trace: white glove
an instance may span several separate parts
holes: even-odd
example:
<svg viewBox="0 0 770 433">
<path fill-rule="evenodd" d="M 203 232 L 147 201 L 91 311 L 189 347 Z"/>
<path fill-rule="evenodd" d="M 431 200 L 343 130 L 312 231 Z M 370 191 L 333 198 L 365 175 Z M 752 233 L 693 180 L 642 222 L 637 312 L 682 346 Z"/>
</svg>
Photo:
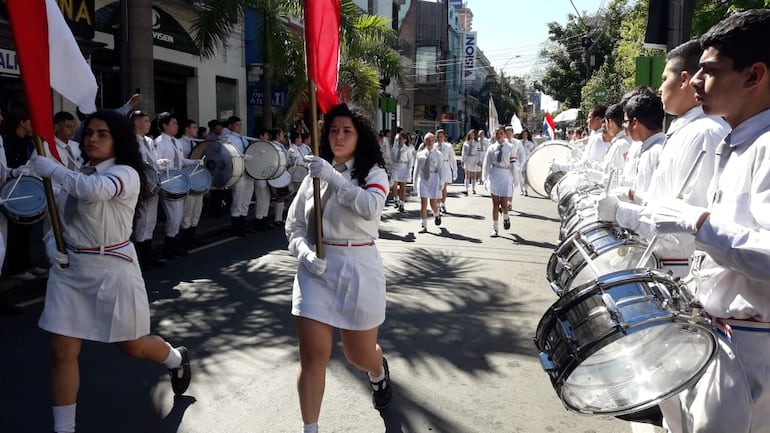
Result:
<svg viewBox="0 0 770 433">
<path fill-rule="evenodd" d="M 160 169 L 166 169 L 170 167 L 171 161 L 170 159 L 161 158 L 156 161 L 157 164 Z"/>
<path fill-rule="evenodd" d="M 645 216 L 649 215 L 648 217 L 654 225 L 656 232 L 660 234 L 683 233 L 695 234 L 699 229 L 697 225 L 703 214 L 707 212 L 707 209 L 700 207 L 691 205 L 679 199 L 669 199 L 656 206 L 648 206 L 649 209 L 645 209 Z"/>
<path fill-rule="evenodd" d="M 620 201 L 618 197 L 614 195 L 609 195 L 604 197 L 597 202 L 597 215 L 600 221 L 617 222 L 616 216 L 617 210 L 619 206 Z"/>
<path fill-rule="evenodd" d="M 310 247 L 307 242 L 303 241 L 298 246 L 298 260 L 312 273 L 319 276 L 323 274 L 326 268 L 326 260 L 317 257 L 314 249 Z"/>
<path fill-rule="evenodd" d="M 254 158 L 253 157 L 251 154 L 244 154 L 243 157 L 244 161 L 248 161 Z"/>
<path fill-rule="evenodd" d="M 60 270 L 66 268 L 69 263 L 69 259 L 67 254 L 60 252 L 56 247 L 55 238 L 51 235 L 47 237 L 45 244 L 46 254 L 51 264 Z"/>
<path fill-rule="evenodd" d="M 331 176 L 336 172 L 332 165 L 327 161 L 319 156 L 311 155 L 305 155 L 304 160 L 308 162 L 308 166 L 311 177 L 318 178 L 327 182 Z"/>
<path fill-rule="evenodd" d="M 609 196 L 614 196 L 626 202 L 631 202 L 628 194 L 630 189 L 629 187 L 623 187 L 619 186 L 611 189 L 607 194 Z"/>
<path fill-rule="evenodd" d="M 202 158 L 200 159 L 195 160 L 196 164 L 196 167 L 201 167 L 203 165 L 204 159 Z"/>
<path fill-rule="evenodd" d="M 51 158 L 46 157 L 42 157 L 36 154 L 31 154 L 29 161 L 29 165 L 34 173 L 39 177 L 43 177 L 52 178 L 54 173 L 57 169 L 61 169 L 66 170 L 63 166 L 58 163 Z"/>
<path fill-rule="evenodd" d="M 33 174 L 33 168 L 28 165 L 22 165 L 22 166 L 12 169 L 11 170 L 11 177 L 14 178 L 22 176 L 29 176 Z"/>
<path fill-rule="evenodd" d="M 562 164 L 555 162 L 553 162 L 550 167 L 551 172 L 560 172 L 558 171 L 564 172 L 569 171 L 569 169 L 568 165 Z"/>
</svg>

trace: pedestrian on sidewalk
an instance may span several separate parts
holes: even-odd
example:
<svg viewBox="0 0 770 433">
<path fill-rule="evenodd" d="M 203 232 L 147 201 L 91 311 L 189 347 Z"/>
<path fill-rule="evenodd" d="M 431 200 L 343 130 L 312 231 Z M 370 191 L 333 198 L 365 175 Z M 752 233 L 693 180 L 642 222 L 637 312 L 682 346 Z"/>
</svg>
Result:
<svg viewBox="0 0 770 433">
<path fill-rule="evenodd" d="M 75 433 L 76 403 L 79 386 L 79 368 L 78 359 L 83 339 L 117 344 L 120 349 L 129 356 L 165 364 L 169 371 L 174 394 L 183 394 L 189 386 L 191 375 L 188 350 L 182 346 L 175 348 L 158 336 L 149 335 L 150 320 L 147 295 L 133 243 L 129 241 L 136 204 L 149 195 L 144 163 L 130 126 L 122 115 L 110 111 L 100 111 L 87 118 L 83 136 L 84 166 L 80 172 L 67 169 L 50 158 L 33 156 L 31 162 L 35 173 L 63 186 L 56 200 L 62 219 L 62 234 L 68 253 L 58 252 L 53 234 L 49 231 L 45 237 L 47 254 L 52 264 L 47 285 L 45 304 L 38 326 L 50 333 L 54 430 L 58 433 Z"/>
<path fill-rule="evenodd" d="M 292 313 L 295 319 L 299 343 L 300 363 L 297 382 L 304 433 L 316 433 L 324 391 L 326 369 L 331 355 L 334 328 L 339 329 L 345 356 L 351 364 L 368 373 L 375 409 L 382 410 L 391 405 L 392 393 L 387 362 L 377 341 L 378 329 L 385 319 L 385 280 L 383 264 L 375 243 L 389 185 L 383 157 L 374 130 L 364 114 L 350 110 L 345 103 L 331 108 L 325 117 L 320 142 L 320 156 L 307 156 L 310 175 L 305 178 L 289 210 L 285 227 L 290 252 L 297 257 L 299 262 L 293 285 Z M 323 240 L 316 239 L 314 204 L 313 177 L 320 179 L 323 210 Z M 325 258 L 316 257 L 315 244 L 323 241 Z"/>
</svg>

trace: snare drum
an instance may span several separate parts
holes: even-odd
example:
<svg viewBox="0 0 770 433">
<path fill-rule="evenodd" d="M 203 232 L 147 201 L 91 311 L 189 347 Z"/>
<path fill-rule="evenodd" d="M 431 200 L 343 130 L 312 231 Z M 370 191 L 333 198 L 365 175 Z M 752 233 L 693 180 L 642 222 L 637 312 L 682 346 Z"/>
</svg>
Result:
<svg viewBox="0 0 770 433">
<path fill-rule="evenodd" d="M 619 415 L 636 412 L 652 407 L 692 385 L 701 377 L 716 354 L 717 341 L 704 318 L 693 316 L 680 286 L 664 273 L 648 269 L 631 269 L 608 274 L 591 283 L 576 288 L 559 299 L 548 309 L 539 322 L 534 341 L 540 352 L 540 361 L 550 378 L 556 392 L 567 409 L 578 413 Z"/>
<path fill-rule="evenodd" d="M 547 278 L 554 290 L 561 296 L 575 287 L 596 279 L 604 275 L 620 270 L 629 269 L 638 267 L 646 246 L 639 238 L 618 227 L 606 222 L 595 222 L 577 231 L 562 242 L 556 249 L 549 260 L 547 267 Z M 656 256 L 652 255 L 642 267 L 657 268 L 659 264 Z M 585 251 L 592 261 L 594 268 L 598 269 L 599 275 L 595 274 L 593 270 L 580 251 L 581 247 Z"/>
<path fill-rule="evenodd" d="M 212 177 L 210 172 L 204 168 L 196 166 L 188 166 L 183 168 L 183 171 L 190 177 L 191 183 L 189 194 L 197 196 L 205 194 L 211 187 L 212 183 Z"/>
<path fill-rule="evenodd" d="M 544 190 L 549 198 L 554 199 L 554 189 L 558 183 L 567 173 L 561 171 L 557 171 L 549 174 L 546 178 L 544 185 Z"/>
<path fill-rule="evenodd" d="M 47 203 L 43 181 L 37 178 L 28 176 L 23 177 L 6 182 L 0 190 L 0 207 L 9 220 L 18 224 L 33 224 L 38 222 L 44 218 L 47 207 Z"/>
<path fill-rule="evenodd" d="M 525 172 L 525 179 L 534 192 L 544 197 L 549 197 L 545 190 L 545 183 L 548 177 L 552 173 L 550 169 L 552 162 L 567 163 L 570 159 L 572 155 L 572 150 L 567 142 L 559 140 L 552 140 L 543 143 L 536 148 L 528 158 Z"/>
<path fill-rule="evenodd" d="M 278 178 L 287 170 L 288 158 L 286 151 L 282 145 L 274 142 L 258 141 L 253 141 L 244 152 L 252 157 L 245 161 L 245 168 L 248 175 L 258 180 L 273 179 Z"/>
<path fill-rule="evenodd" d="M 155 169 L 155 168 L 148 163 L 144 163 L 146 164 L 145 173 L 147 180 L 148 189 L 151 194 L 155 194 L 159 193 L 160 189 L 159 173 Z"/>
<path fill-rule="evenodd" d="M 562 177 L 559 180 L 553 189 L 550 198 L 558 203 L 561 199 L 561 198 L 583 186 L 588 186 L 593 184 L 584 173 L 578 170 L 574 170 L 567 173 Z"/>
<path fill-rule="evenodd" d="M 200 159 L 205 156 L 204 165 L 209 172 L 212 178 L 211 185 L 211 189 L 226 189 L 235 185 L 244 173 L 244 163 L 243 158 L 235 146 L 229 143 L 222 143 L 215 141 L 205 141 L 198 144 L 192 149 L 190 159 Z"/>
<path fill-rule="evenodd" d="M 165 199 L 172 200 L 181 200 L 185 198 L 190 190 L 192 182 L 190 176 L 185 171 L 178 169 L 165 169 L 160 172 L 159 177 L 161 193 Z"/>
<path fill-rule="evenodd" d="M 297 184 L 301 184 L 304 179 L 308 173 L 308 169 L 303 166 L 296 165 L 289 168 L 288 171 L 290 174 L 292 183 Z"/>
<path fill-rule="evenodd" d="M 293 194 L 294 190 L 294 186 L 292 182 L 292 178 L 291 174 L 287 171 L 281 174 L 281 175 L 274 179 L 269 179 L 267 182 L 270 189 L 272 198 L 275 199 L 284 199 L 289 197 Z"/>
</svg>

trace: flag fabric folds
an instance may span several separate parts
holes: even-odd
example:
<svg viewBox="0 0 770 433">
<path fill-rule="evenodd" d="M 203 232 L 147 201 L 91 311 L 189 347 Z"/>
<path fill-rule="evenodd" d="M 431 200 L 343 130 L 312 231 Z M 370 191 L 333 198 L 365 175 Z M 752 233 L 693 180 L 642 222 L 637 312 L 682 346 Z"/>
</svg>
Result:
<svg viewBox="0 0 770 433">
<path fill-rule="evenodd" d="M 79 107 L 82 112 L 89 113 L 96 111 L 95 102 L 98 87 L 93 74 L 78 46 L 55 0 L 7 0 L 6 3 L 29 111 L 33 129 L 37 135 L 47 142 L 52 155 L 56 158 L 60 159 L 55 145 L 52 120 L 53 112 L 50 89 L 52 88 Z"/>
<path fill-rule="evenodd" d="M 543 134 L 547 134 L 552 141 L 555 137 L 555 132 L 556 128 L 555 123 L 550 113 L 546 112 L 543 123 Z"/>
<path fill-rule="evenodd" d="M 510 123 L 513 128 L 514 135 L 515 134 L 519 134 L 523 131 L 523 127 L 520 120 L 515 113 L 512 116 L 511 121 Z"/>
<path fill-rule="evenodd" d="M 303 0 L 304 9 L 306 62 L 308 78 L 315 83 L 318 104 L 324 114 L 338 102 L 337 90 L 339 66 L 340 28 L 341 19 L 340 12 L 340 0 Z"/>
<path fill-rule="evenodd" d="M 494 138 L 495 131 L 499 125 L 499 118 L 497 110 L 492 97 L 490 95 L 488 106 L 488 121 L 489 133 L 492 138 Z"/>
</svg>

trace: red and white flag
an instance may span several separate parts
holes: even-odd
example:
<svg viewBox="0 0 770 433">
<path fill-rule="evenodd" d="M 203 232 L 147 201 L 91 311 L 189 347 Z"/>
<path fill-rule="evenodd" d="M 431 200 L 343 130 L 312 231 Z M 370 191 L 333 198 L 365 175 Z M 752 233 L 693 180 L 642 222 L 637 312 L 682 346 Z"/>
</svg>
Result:
<svg viewBox="0 0 770 433">
<path fill-rule="evenodd" d="M 340 0 L 303 0 L 304 12 L 306 61 L 308 78 L 316 84 L 317 103 L 324 114 L 332 107 L 338 104 L 337 86 L 338 82 L 341 16 L 340 11 Z"/>
<path fill-rule="evenodd" d="M 555 137 L 556 126 L 554 121 L 552 117 L 549 112 L 546 112 L 543 123 L 543 134 L 547 134 L 552 141 Z"/>
<path fill-rule="evenodd" d="M 60 159 L 55 145 L 53 130 L 51 88 L 78 106 L 83 113 L 91 113 L 96 111 L 95 100 L 98 88 L 94 75 L 79 48 L 55 0 L 6 0 L 7 8 L 21 74 L 25 90 L 32 126 L 36 134 L 48 143 L 51 153 L 55 158 Z"/>
</svg>

